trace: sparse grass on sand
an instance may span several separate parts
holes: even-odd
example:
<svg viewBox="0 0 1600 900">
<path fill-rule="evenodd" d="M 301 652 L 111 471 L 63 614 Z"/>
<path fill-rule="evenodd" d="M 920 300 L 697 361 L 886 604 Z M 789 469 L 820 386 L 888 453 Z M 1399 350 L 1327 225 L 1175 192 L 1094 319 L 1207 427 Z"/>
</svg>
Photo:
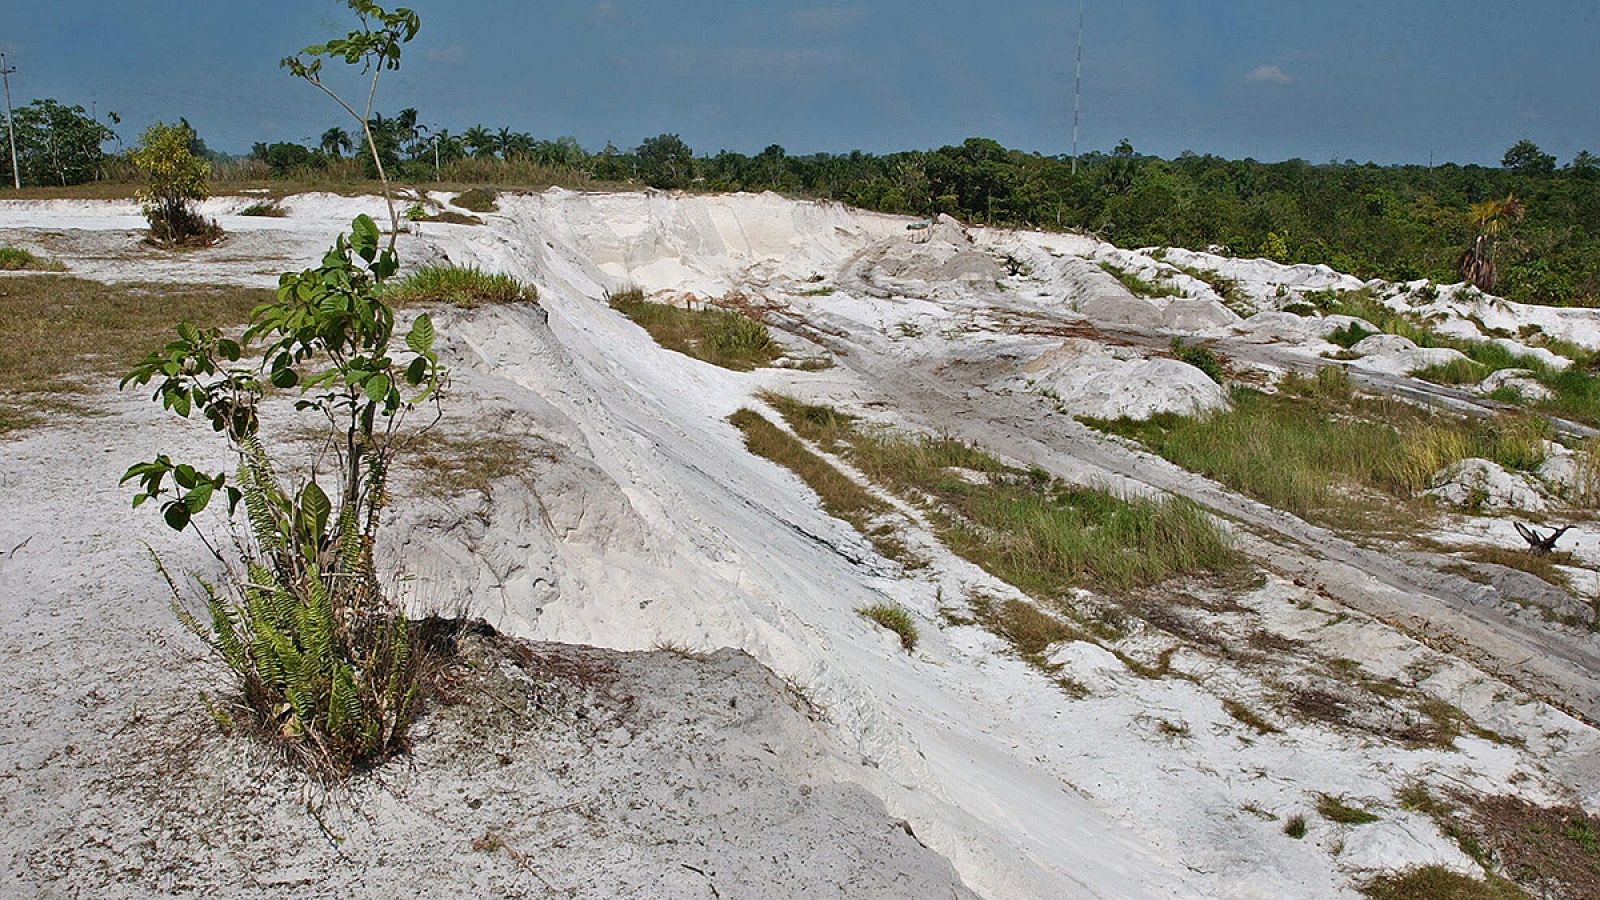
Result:
<svg viewBox="0 0 1600 900">
<path fill-rule="evenodd" d="M 875 521 L 894 512 L 893 508 L 845 475 L 836 467 L 768 420 L 750 409 L 740 409 L 729 420 L 743 435 L 747 449 L 794 472 L 819 496 L 824 510 L 830 515 L 849 523 L 868 539 L 883 556 L 913 567 L 922 563 L 895 536 L 893 526 L 875 525 Z"/>
<path fill-rule="evenodd" d="M 1101 261 L 1099 265 L 1101 269 L 1114 277 L 1136 296 L 1149 299 L 1184 296 L 1183 292 L 1175 286 L 1165 283 L 1152 283 L 1134 273 L 1109 262 Z"/>
<path fill-rule="evenodd" d="M 1230 408 L 1198 416 L 1160 414 L 1144 421 L 1085 420 L 1093 427 L 1132 439 L 1180 466 L 1208 476 L 1279 509 L 1324 522 L 1343 522 L 1379 497 L 1407 501 L 1429 486 L 1430 478 L 1442 468 L 1468 457 L 1485 457 L 1513 470 L 1534 470 L 1545 459 L 1549 426 L 1537 417 L 1511 416 L 1474 421 L 1424 410 L 1402 402 L 1354 394 L 1341 370 L 1323 368 L 1315 378 L 1286 377 L 1277 396 L 1235 386 Z"/>
<path fill-rule="evenodd" d="M 1239 567 L 1239 559 L 1225 534 L 1199 506 L 1180 498 L 1121 498 L 1105 490 L 1064 484 L 1040 472 L 1010 468 L 980 449 L 959 441 L 864 427 L 831 409 L 807 405 L 773 393 L 762 398 L 780 412 L 796 433 L 842 455 L 875 482 L 931 509 L 939 536 L 955 552 L 1032 595 L 1054 598 L 1079 585 L 1118 593 L 1155 584 L 1177 576 L 1227 572 Z"/>
<path fill-rule="evenodd" d="M 66 271 L 66 266 L 58 260 L 38 256 L 25 249 L 8 246 L 0 247 L 0 271 L 26 271 L 57 272 Z"/>
<path fill-rule="evenodd" d="M 249 217 L 258 217 L 281 218 L 287 216 L 287 211 L 278 200 L 264 200 L 253 203 L 241 210 L 237 215 Z"/>
<path fill-rule="evenodd" d="M 1492 876 L 1487 880 L 1479 880 L 1440 866 L 1427 866 L 1383 876 L 1368 882 L 1361 889 L 1363 894 L 1372 900 L 1528 900 L 1529 896 L 1514 884 L 1502 878 Z"/>
<path fill-rule="evenodd" d="M 772 338 L 765 325 L 737 312 L 713 308 L 691 309 L 647 301 L 640 290 L 632 289 L 610 295 L 610 305 L 644 329 L 663 347 L 730 370 L 747 371 L 770 364 L 782 355 L 781 348 Z"/>
<path fill-rule="evenodd" d="M 473 308 L 485 305 L 537 300 L 537 289 L 507 274 L 486 272 L 475 266 L 446 266 L 424 266 L 391 285 L 385 290 L 385 299 L 398 306 L 428 303 L 444 303 L 465 308 Z"/>
<path fill-rule="evenodd" d="M 1569 591 L 1573 589 L 1571 579 L 1558 567 L 1582 565 L 1569 553 L 1560 551 L 1540 554 L 1530 552 L 1526 549 L 1501 547 L 1490 545 L 1477 545 L 1464 548 L 1463 553 L 1469 559 L 1475 562 L 1497 565 L 1520 570 L 1539 578 L 1552 585 Z"/>
<path fill-rule="evenodd" d="M 434 495 L 453 496 L 472 490 L 491 497 L 493 481 L 524 473 L 540 455 L 527 440 L 510 435 L 488 432 L 469 436 L 434 432 L 403 457 L 404 466 L 422 473 L 425 489 Z"/>
<path fill-rule="evenodd" d="M 176 311 L 202 328 L 247 322 L 251 310 L 273 297 L 269 290 L 222 286 L 141 284 L 108 285 L 66 276 L 43 275 L 0 278 L 0 357 L 0 434 L 45 421 L 52 415 L 81 409 L 71 396 L 111 382 L 146 354 L 172 338 L 171 327 Z"/>
<path fill-rule="evenodd" d="M 897 604 L 881 603 L 856 610 L 859 615 L 894 633 L 898 636 L 902 646 L 908 653 L 914 650 L 918 640 L 918 632 L 915 624 L 907 610 Z"/>
</svg>

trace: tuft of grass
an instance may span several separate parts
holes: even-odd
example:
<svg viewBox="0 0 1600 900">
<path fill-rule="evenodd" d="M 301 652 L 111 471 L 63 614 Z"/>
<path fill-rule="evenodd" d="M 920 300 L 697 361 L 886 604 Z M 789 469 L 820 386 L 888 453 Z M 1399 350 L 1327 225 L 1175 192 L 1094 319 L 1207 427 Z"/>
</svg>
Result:
<svg viewBox="0 0 1600 900">
<path fill-rule="evenodd" d="M 1321 794 L 1318 801 L 1317 811 L 1324 819 L 1338 824 L 1353 825 L 1368 824 L 1379 821 L 1380 817 L 1366 810 L 1346 804 L 1338 798 L 1327 794 Z"/>
<path fill-rule="evenodd" d="M 1411 869 L 1398 874 L 1385 875 L 1368 882 L 1361 887 L 1361 892 L 1372 900 L 1526 900 L 1529 896 L 1513 883 L 1492 875 L 1486 880 L 1478 880 L 1441 866 L 1427 866 Z"/>
<path fill-rule="evenodd" d="M 749 451 L 791 470 L 818 495 L 825 512 L 854 526 L 883 556 L 913 567 L 924 562 L 913 555 L 895 535 L 892 527 L 875 526 L 873 522 L 893 513 L 893 508 L 848 477 L 836 467 L 755 411 L 741 408 L 728 419 L 742 434 Z"/>
<path fill-rule="evenodd" d="M 1185 296 L 1181 290 L 1169 284 L 1161 283 L 1153 283 L 1142 278 L 1136 274 L 1109 262 L 1101 261 L 1099 265 L 1101 269 L 1115 278 L 1136 296 L 1149 299 Z"/>
<path fill-rule="evenodd" d="M 66 270 L 66 266 L 57 260 L 39 256 L 25 249 L 9 246 L 0 247 L 0 271 L 26 271 L 59 272 Z"/>
<path fill-rule="evenodd" d="M 1579 562 L 1569 553 L 1560 551 L 1538 555 L 1525 549 L 1516 549 L 1487 545 L 1464 547 L 1464 555 L 1471 561 L 1513 568 L 1535 576 L 1556 587 L 1572 592 L 1573 588 L 1570 577 L 1558 567 L 1562 566 L 1580 566 Z"/>
<path fill-rule="evenodd" d="M 1248 707 L 1237 701 L 1230 698 L 1226 698 L 1221 701 L 1224 711 L 1232 718 L 1262 735 L 1280 733 L 1281 729 L 1272 724 Z"/>
<path fill-rule="evenodd" d="M 1253 311 L 1249 306 L 1237 280 L 1225 276 L 1215 271 L 1194 266 L 1176 265 L 1175 268 L 1187 275 L 1205 283 L 1221 298 L 1225 306 L 1242 316 L 1247 316 Z"/>
<path fill-rule="evenodd" d="M 484 188 L 472 188 L 457 195 L 450 203 L 456 207 L 475 213 L 488 213 L 498 211 L 497 196 L 495 191 Z"/>
<path fill-rule="evenodd" d="M 708 308 L 691 309 L 647 301 L 640 290 L 630 288 L 609 297 L 610 305 L 644 329 L 662 346 L 708 363 L 736 371 L 748 371 L 770 364 L 781 356 L 782 352 L 764 324 L 735 311 Z"/>
<path fill-rule="evenodd" d="M 426 303 L 445 303 L 464 308 L 473 308 L 484 305 L 537 300 L 537 290 L 510 275 L 486 272 L 475 266 L 444 266 L 424 266 L 385 289 L 385 297 L 391 304 L 402 305 Z"/>
<path fill-rule="evenodd" d="M 1515 470 L 1535 470 L 1545 459 L 1549 425 L 1536 417 L 1510 416 L 1489 420 L 1469 420 L 1416 408 L 1403 402 L 1355 395 L 1341 373 L 1325 368 L 1314 378 L 1286 378 L 1277 396 L 1236 385 L 1231 408 L 1197 416 L 1159 414 L 1145 421 L 1085 419 L 1087 425 L 1134 440 L 1180 466 L 1208 476 L 1281 510 L 1328 521 L 1372 505 L 1362 492 L 1409 500 L 1427 487 L 1435 472 L 1468 457 L 1484 457 Z"/>
<path fill-rule="evenodd" d="M 857 613 L 878 625 L 898 635 L 903 649 L 908 653 L 913 651 L 918 641 L 918 632 L 915 624 L 908 611 L 898 604 L 881 603 L 858 609 Z"/>
<path fill-rule="evenodd" d="M 279 218 L 287 216 L 287 211 L 278 200 L 264 200 L 253 203 L 241 210 L 237 215 L 253 217 L 268 217 Z"/>
<path fill-rule="evenodd" d="M 202 328 L 246 322 L 253 308 L 272 299 L 271 290 L 221 286 L 141 284 L 109 285 L 61 275 L 22 275 L 0 280 L 0 350 L 0 434 L 44 423 L 60 415 L 81 414 L 84 408 L 72 398 L 92 388 L 77 378 L 105 376 L 108 383 L 147 355 L 153 336 L 168 333 L 174 308 L 183 310 L 187 319 Z"/>
<path fill-rule="evenodd" d="M 1294 839 L 1299 840 L 1305 837 L 1308 829 L 1306 820 L 1303 815 L 1297 814 L 1288 819 L 1283 828 L 1283 833 Z"/>
<path fill-rule="evenodd" d="M 1225 384 L 1224 375 L 1220 361 L 1211 349 L 1202 345 L 1188 344 L 1180 338 L 1174 337 L 1171 343 L 1171 351 L 1175 359 L 1198 369 L 1218 384 Z"/>
</svg>

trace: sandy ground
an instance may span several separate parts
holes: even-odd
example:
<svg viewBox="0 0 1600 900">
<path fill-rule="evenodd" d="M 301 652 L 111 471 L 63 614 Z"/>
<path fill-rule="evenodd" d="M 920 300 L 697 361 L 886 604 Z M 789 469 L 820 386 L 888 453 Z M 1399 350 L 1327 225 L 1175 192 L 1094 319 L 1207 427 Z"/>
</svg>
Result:
<svg viewBox="0 0 1600 900">
<path fill-rule="evenodd" d="M 802 813 L 794 825 L 811 855 L 858 852 L 893 860 L 877 877 L 959 891 L 938 857 L 883 825 L 901 820 L 977 894 L 992 897 L 1345 897 L 1363 876 L 1422 863 L 1474 867 L 1429 821 L 1400 809 L 1394 794 L 1413 780 L 1596 808 L 1595 639 L 1501 602 L 1482 586 L 1443 576 L 1426 560 L 1353 544 L 1087 431 L 1040 396 L 1023 369 L 1074 336 L 1156 353 L 1173 333 L 1228 342 L 1245 368 L 1263 373 L 1316 364 L 1327 345 L 1314 336 L 1244 334 L 1239 315 L 1197 281 L 1182 301 L 1136 299 L 1096 263 L 1158 272 L 1161 261 L 1084 238 L 938 226 L 915 235 L 902 219 L 765 196 L 584 195 L 555 191 L 508 198 L 484 226 L 427 225 L 401 243 L 408 262 L 447 259 L 514 273 L 539 285 L 542 303 L 437 316 L 459 389 L 452 427 L 512 427 L 540 446 L 539 463 L 486 497 L 421 497 L 398 510 L 388 550 L 420 608 L 461 602 L 514 636 L 645 652 L 663 642 L 696 649 L 736 647 L 798 686 L 824 710 L 822 734 L 768 775 L 677 764 L 687 798 L 733 818 L 792 801 L 804 785 L 838 794 L 840 840 L 828 845 Z M 1165 654 L 1179 677 L 1142 678 L 1097 644 L 1063 644 L 1053 654 L 1088 695 L 1072 697 L 969 621 L 972 596 L 1021 597 L 912 528 L 905 536 L 932 564 L 913 574 L 880 557 L 789 473 L 749 455 L 725 419 L 764 385 L 839 404 L 882 421 L 962 434 L 1015 461 L 1132 492 L 1175 490 L 1223 514 L 1267 577 L 1236 597 L 1176 584 L 1169 602 L 1185 626 L 1139 636 L 1119 651 L 1147 662 Z M 202 671 L 166 613 L 140 539 L 182 564 L 204 560 L 123 508 L 114 475 L 149 447 L 205 447 L 205 435 L 175 428 L 127 397 L 105 399 L 105 415 L 7 441 L 7 478 L 29 489 L 0 534 L 3 597 L 7 820 L 35 823 L 4 838 L 15 872 L 32 872 L 69 831 L 93 824 L 119 849 L 132 806 L 107 780 L 148 787 L 159 776 L 116 752 L 130 730 L 180 721 Z M 132 245 L 136 211 L 124 204 L 25 202 L 0 208 L 0 240 L 51 252 L 87 278 L 272 284 L 277 271 L 317 259 L 332 232 L 374 200 L 291 197 L 289 218 L 250 220 L 213 206 L 234 237 L 223 247 L 174 259 Z M 834 358 L 831 371 L 729 373 L 662 350 L 600 299 L 628 283 L 664 295 L 747 293 L 766 299 L 786 339 Z M 739 818 L 685 822 L 611 798 L 611 830 L 562 847 L 531 826 L 504 838 L 515 853 L 466 854 L 451 879 L 517 877 L 517 853 L 558 888 L 567 856 L 614 870 L 618 892 L 639 890 L 631 840 L 657 832 L 740 861 L 714 864 L 643 854 L 652 871 L 676 860 L 747 883 L 781 878 L 752 861 L 775 845 L 709 843 Z M 1438 747 L 1396 740 L 1414 711 L 1358 698 L 1358 713 L 1338 723 L 1295 717 L 1281 699 L 1298 684 L 1353 691 L 1351 678 L 1383 678 L 1456 707 L 1481 728 Z M 759 669 L 722 654 L 700 664 L 659 656 L 613 658 L 628 693 L 683 697 L 666 717 L 703 715 L 682 686 L 711 667 L 732 667 L 724 688 L 783 703 Z M 1253 303 L 1284 303 L 1286 291 L 1362 286 L 1337 272 L 1251 261 L 1185 258 L 1240 279 Z M 280 796 L 269 796 L 283 866 L 316 881 L 340 870 L 309 850 L 322 829 Z M 96 844 L 33 883 L 67 895 L 92 888 L 122 853 Z M 914 655 L 854 612 L 881 599 L 905 604 L 925 636 Z M 1354 827 L 1320 821 L 1311 810 L 1321 792 L 1347 797 L 1381 814 L 1380 823 Z M 547 724 L 512 757 L 530 769 L 528 810 L 569 802 L 536 772 Z M 226 795 L 209 753 L 178 783 L 198 796 Z M 808 883 L 801 895 L 904 896 L 864 881 Z M 747 749 L 734 722 L 705 713 L 703 736 Z M 1223 701 L 1248 704 L 1278 730 L 1263 735 L 1228 714 Z M 1565 310 L 1549 327 L 1600 336 L 1593 314 Z M 687 723 L 653 751 L 668 761 L 696 744 Z M 1154 382 L 1140 404 L 1189 403 L 1193 394 Z M 634 752 L 589 741 L 598 774 Z M 478 818 L 451 818 L 452 847 L 477 840 Z M 171 865 L 198 851 L 175 839 L 151 852 Z M 1312 822 L 1306 841 L 1284 837 L 1282 821 L 1301 812 Z M 480 777 L 466 765 L 443 781 L 469 793 Z M 686 868 L 660 891 L 702 889 Z M 113 685 L 138 680 L 142 714 Z M 387 834 L 342 818 L 334 833 Z M 359 866 L 378 869 L 403 857 L 361 855 Z M 152 677 L 150 646 L 169 648 Z"/>
</svg>

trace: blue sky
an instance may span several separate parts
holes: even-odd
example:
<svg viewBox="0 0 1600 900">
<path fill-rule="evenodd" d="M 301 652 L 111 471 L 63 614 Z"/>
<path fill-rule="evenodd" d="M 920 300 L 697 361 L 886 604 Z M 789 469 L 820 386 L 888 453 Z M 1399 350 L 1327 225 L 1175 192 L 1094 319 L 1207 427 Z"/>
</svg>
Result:
<svg viewBox="0 0 1600 900">
<path fill-rule="evenodd" d="M 1070 147 L 1073 51 L 1078 0 L 1055 2 L 663 0 L 412 0 L 424 23 L 402 69 L 381 91 L 381 108 L 418 107 L 422 121 L 459 131 L 476 122 L 551 137 L 570 134 L 592 150 L 610 140 L 626 148 L 648 135 L 676 131 L 700 153 L 726 148 L 754 152 L 775 141 L 793 152 L 928 148 L 980 134 L 1023 149 L 1059 154 Z M 1106 150 L 1126 136 L 1138 150 L 1172 156 L 1183 150 L 1274 159 L 1497 162 L 1504 147 L 1525 136 L 1566 160 L 1579 149 L 1600 150 L 1600 4 L 1593 0 L 1345 0 L 1341 1 L 1088 0 L 1082 147 Z M 46 4 L 12 0 L 0 23 L 0 47 L 19 70 L 11 82 L 15 101 L 47 96 L 123 114 L 125 139 L 156 118 L 186 116 L 215 148 L 241 153 L 255 140 L 307 140 L 338 121 L 335 108 L 276 68 L 280 56 L 346 29 L 348 12 L 339 0 L 55 0 Z"/>
</svg>

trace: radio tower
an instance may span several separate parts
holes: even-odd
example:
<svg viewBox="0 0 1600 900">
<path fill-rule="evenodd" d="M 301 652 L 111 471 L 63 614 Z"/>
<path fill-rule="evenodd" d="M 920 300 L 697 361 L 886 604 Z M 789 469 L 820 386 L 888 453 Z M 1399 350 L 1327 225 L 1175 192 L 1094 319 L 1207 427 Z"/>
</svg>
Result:
<svg viewBox="0 0 1600 900">
<path fill-rule="evenodd" d="M 1071 174 L 1076 176 L 1078 167 L 1078 152 L 1079 130 L 1081 118 L 1081 95 L 1082 75 L 1083 41 L 1086 0 L 1080 0 L 1080 16 L 1077 47 L 1072 152 Z"/>
</svg>

